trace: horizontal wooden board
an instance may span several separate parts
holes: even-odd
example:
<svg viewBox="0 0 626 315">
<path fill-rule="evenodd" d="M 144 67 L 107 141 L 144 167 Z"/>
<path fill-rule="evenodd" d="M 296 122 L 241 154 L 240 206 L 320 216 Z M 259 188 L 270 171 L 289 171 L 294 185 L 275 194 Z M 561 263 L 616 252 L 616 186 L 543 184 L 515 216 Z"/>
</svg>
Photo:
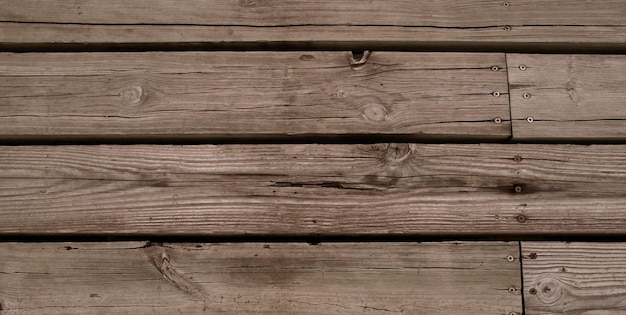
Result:
<svg viewBox="0 0 626 315">
<path fill-rule="evenodd" d="M 509 71 L 511 107 L 513 126 L 513 139 L 518 140 L 545 140 L 622 141 L 626 140 L 626 92 L 623 88 L 626 84 L 626 56 L 610 55 L 543 55 L 509 54 L 507 58 Z"/>
<path fill-rule="evenodd" d="M 626 314 L 626 243 L 560 243 L 522 242 L 523 262 L 524 296 L 527 315 L 539 314 Z"/>
<path fill-rule="evenodd" d="M 510 119 L 505 54 L 429 53 L 376 52 L 360 57 L 348 52 L 147 52 L 143 53 L 0 53 L 0 140 L 23 139 L 185 139 L 262 138 L 303 136 L 312 137 L 351 135 L 402 135 L 417 139 L 504 139 L 510 136 Z"/>
<path fill-rule="evenodd" d="M 445 1 L 381 0 L 367 1 L 351 0 L 338 2 L 329 0 L 300 1 L 250 0 L 231 1 L 223 0 L 204 1 L 198 0 L 174 1 L 168 0 L 106 1 L 88 0 L 72 3 L 60 0 L 26 0 L 18 2 L 2 0 L 0 16 L 0 48 L 28 47 L 29 44 L 64 45 L 79 47 L 84 43 L 107 45 L 114 43 L 157 43 L 199 44 L 207 43 L 224 47 L 245 43 L 255 47 L 314 47 L 351 49 L 357 47 L 419 49 L 467 49 L 601 50 L 626 50 L 626 2 L 619 0 L 585 1 L 556 0 L 549 2 L 538 0 L 496 1 L 489 0 Z"/>
<path fill-rule="evenodd" d="M 498 144 L 376 144 L 372 145 L 234 145 L 168 146 L 36 146 L 0 147 L 0 233 L 6 235 L 56 234 L 65 235 L 97 234 L 102 235 L 280 235 L 285 236 L 366 235 L 532 235 L 587 234 L 624 235 L 626 228 L 626 146 L 614 145 L 601 146 Z"/>
<path fill-rule="evenodd" d="M 223 244 L 156 244 L 145 246 L 141 243 L 0 243 L 0 299 L 3 314 L 170 314 L 174 313 L 283 314 L 377 314 L 381 313 L 416 314 L 522 314 L 518 243 L 485 243 L 324 243 L 317 245 L 290 243 L 266 244 L 255 243 Z"/>
</svg>

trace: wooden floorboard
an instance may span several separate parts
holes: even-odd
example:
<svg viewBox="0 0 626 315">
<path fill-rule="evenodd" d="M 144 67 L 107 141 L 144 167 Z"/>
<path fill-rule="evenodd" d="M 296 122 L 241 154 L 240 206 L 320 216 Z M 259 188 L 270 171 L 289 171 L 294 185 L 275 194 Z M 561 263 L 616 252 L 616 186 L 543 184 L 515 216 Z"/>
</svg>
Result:
<svg viewBox="0 0 626 315">
<path fill-rule="evenodd" d="M 537 0 L 500 1 L 482 0 L 409 1 L 401 0 L 364 2 L 357 0 L 342 1 L 320 0 L 303 2 L 299 1 L 227 0 L 203 1 L 196 0 L 178 1 L 165 0 L 107 1 L 88 0 L 70 4 L 59 0 L 29 0 L 17 2 L 2 0 L 0 4 L 0 48 L 12 49 L 40 43 L 39 48 L 65 44 L 80 49 L 81 44 L 117 45 L 126 43 L 151 44 L 177 43 L 182 44 L 212 44 L 218 47 L 235 47 L 244 43 L 257 48 L 269 47 L 328 48 L 350 49 L 357 47 L 382 49 L 395 48 L 410 49 L 513 50 L 626 51 L 626 2 L 619 0 L 587 1 L 558 0 L 549 2 Z"/>
<path fill-rule="evenodd" d="M 114 139 L 155 140 L 189 139 L 207 141 L 218 139 L 265 139 L 306 137 L 309 141 L 321 137 L 339 137 L 347 135 L 400 135 L 415 139 L 473 139 L 505 139 L 510 137 L 510 119 L 505 54 L 429 53 L 376 52 L 360 56 L 347 52 L 150 52 L 146 53 L 0 53 L 0 140 L 50 139 L 57 140 Z"/>
<path fill-rule="evenodd" d="M 3 314 L 128 314 L 153 313 L 301 314 L 522 314 L 518 243 L 325 243 L 314 245 L 294 243 L 160 244 L 135 243 L 0 243 L 0 299 Z"/>
<path fill-rule="evenodd" d="M 626 314 L 626 308 L 626 243 L 602 243 L 522 242 L 523 264 L 524 296 L 527 315 L 538 314 Z"/>
<path fill-rule="evenodd" d="M 152 235 L 162 236 L 185 235 L 301 235 L 437 235 L 442 236 L 501 235 L 624 235 L 626 226 L 626 147 L 618 145 L 577 146 L 573 145 L 475 144 L 417 144 L 311 145 L 96 146 L 30 146 L 0 147 L 0 208 L 4 217 L 0 222 L 0 233 L 7 235 Z"/>
<path fill-rule="evenodd" d="M 623 88 L 626 84 L 626 56 L 620 55 L 551 55 L 507 54 L 510 85 L 511 110 L 513 125 L 513 139 L 526 141 L 541 140 L 580 141 L 626 141 L 626 92 Z"/>
</svg>

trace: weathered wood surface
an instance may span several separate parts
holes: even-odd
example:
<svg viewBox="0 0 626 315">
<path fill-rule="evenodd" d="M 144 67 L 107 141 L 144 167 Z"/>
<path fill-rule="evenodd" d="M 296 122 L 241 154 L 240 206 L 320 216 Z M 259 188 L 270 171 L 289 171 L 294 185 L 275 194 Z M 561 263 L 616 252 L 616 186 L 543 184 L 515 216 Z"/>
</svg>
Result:
<svg viewBox="0 0 626 315">
<path fill-rule="evenodd" d="M 3 314 L 140 314 L 147 313 L 170 314 L 174 313 L 285 314 L 365 314 L 388 313 L 408 314 L 522 314 L 518 243 L 491 242 L 486 243 L 324 243 L 317 245 L 292 243 L 256 244 L 252 243 L 226 244 L 166 244 L 147 246 L 141 243 L 0 243 L 0 299 Z"/>
<path fill-rule="evenodd" d="M 560 243 L 522 242 L 523 264 L 524 296 L 527 315 L 538 314 L 626 314 L 626 243 Z"/>
<path fill-rule="evenodd" d="M 8 49 L 26 47 L 30 44 L 67 45 L 77 47 L 82 43 L 101 44 L 105 45 L 131 43 L 169 43 L 190 44 L 207 43 L 219 46 L 249 44 L 253 47 L 314 47 L 352 49 L 356 47 L 383 49 L 393 48 L 468 49 L 601 50 L 626 50 L 626 4 L 623 0 L 579 1 L 556 0 L 548 2 L 539 0 L 495 1 L 488 0 L 446 1 L 382 0 L 364 2 L 358 0 L 338 1 L 324 0 L 308 1 L 224 0 L 204 1 L 198 0 L 176 1 L 167 0 L 109 1 L 86 0 L 70 3 L 58 0 L 29 0 L 19 1 L 1 0 L 0 5 L 0 48 Z"/>
<path fill-rule="evenodd" d="M 64 53 L 0 54 L 0 139 L 147 139 L 152 138 L 219 139 L 236 137 L 250 139 L 295 136 L 321 137 L 351 134 L 402 135 L 417 139 L 504 139 L 510 137 L 510 119 L 505 54 L 423 53 L 373 52 L 358 66 L 351 52 L 151 52 L 144 53 Z"/>
<path fill-rule="evenodd" d="M 508 69 L 509 69 L 511 108 L 513 124 L 513 140 L 573 140 L 596 141 L 626 140 L 626 91 L 624 87 L 626 83 L 626 56 L 610 55 L 549 55 L 507 54 Z"/>
<path fill-rule="evenodd" d="M 626 226 L 626 147 L 618 145 L 595 146 L 500 144 L 376 144 L 372 145 L 315 145 L 125 146 L 33 146 L 0 148 L 0 233 L 7 235 L 37 234 L 164 235 L 413 235 L 536 235 L 583 234 L 624 235 Z"/>
</svg>

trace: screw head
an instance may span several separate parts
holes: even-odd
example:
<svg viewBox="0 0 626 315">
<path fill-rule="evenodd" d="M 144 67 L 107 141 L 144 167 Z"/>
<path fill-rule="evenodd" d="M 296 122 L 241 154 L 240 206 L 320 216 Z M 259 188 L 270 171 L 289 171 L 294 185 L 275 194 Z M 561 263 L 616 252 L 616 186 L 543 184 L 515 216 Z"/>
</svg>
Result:
<svg viewBox="0 0 626 315">
<path fill-rule="evenodd" d="M 532 123 L 534 122 L 534 118 L 530 116 L 526 118 L 526 120 L 528 123 Z"/>
<path fill-rule="evenodd" d="M 519 68 L 521 71 L 525 71 L 527 70 L 527 66 L 523 64 L 519 66 Z"/>
<path fill-rule="evenodd" d="M 516 215 L 516 219 L 519 223 L 523 223 L 527 220 L 526 216 L 525 216 L 521 214 L 517 216 Z"/>
<path fill-rule="evenodd" d="M 499 69 L 499 67 L 494 65 L 494 66 L 491 67 L 491 70 L 494 71 L 498 71 Z"/>
<path fill-rule="evenodd" d="M 502 119 L 500 117 L 496 117 L 494 120 L 494 121 L 496 124 L 500 124 L 502 123 Z"/>
<path fill-rule="evenodd" d="M 514 187 L 514 191 L 517 193 L 521 193 L 522 191 L 522 187 L 518 185 L 515 185 Z"/>
</svg>

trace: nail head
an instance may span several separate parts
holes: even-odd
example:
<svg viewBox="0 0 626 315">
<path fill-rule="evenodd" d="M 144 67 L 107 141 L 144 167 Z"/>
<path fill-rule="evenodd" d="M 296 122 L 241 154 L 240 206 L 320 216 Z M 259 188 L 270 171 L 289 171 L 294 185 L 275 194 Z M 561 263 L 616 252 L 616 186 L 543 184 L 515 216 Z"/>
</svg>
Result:
<svg viewBox="0 0 626 315">
<path fill-rule="evenodd" d="M 503 120 L 499 117 L 496 117 L 494 120 L 494 121 L 496 124 L 500 124 L 502 121 Z"/>
<path fill-rule="evenodd" d="M 507 255 L 507 261 L 512 262 L 516 259 L 515 258 L 513 255 L 509 255 L 508 257 Z"/>
<path fill-rule="evenodd" d="M 497 98 L 498 97 L 502 94 L 501 93 L 497 91 L 494 91 L 492 94 L 493 96 Z"/>
<path fill-rule="evenodd" d="M 533 295 L 537 294 L 537 292 L 536 288 L 530 288 L 529 291 L 530 294 Z"/>
<path fill-rule="evenodd" d="M 524 223 L 527 219 L 525 216 L 520 214 L 521 215 L 516 216 L 516 220 L 520 223 Z"/>
<path fill-rule="evenodd" d="M 528 123 L 533 123 L 534 122 L 534 118 L 530 116 L 528 117 L 526 118 L 528 119 L 526 119 Z"/>
</svg>

